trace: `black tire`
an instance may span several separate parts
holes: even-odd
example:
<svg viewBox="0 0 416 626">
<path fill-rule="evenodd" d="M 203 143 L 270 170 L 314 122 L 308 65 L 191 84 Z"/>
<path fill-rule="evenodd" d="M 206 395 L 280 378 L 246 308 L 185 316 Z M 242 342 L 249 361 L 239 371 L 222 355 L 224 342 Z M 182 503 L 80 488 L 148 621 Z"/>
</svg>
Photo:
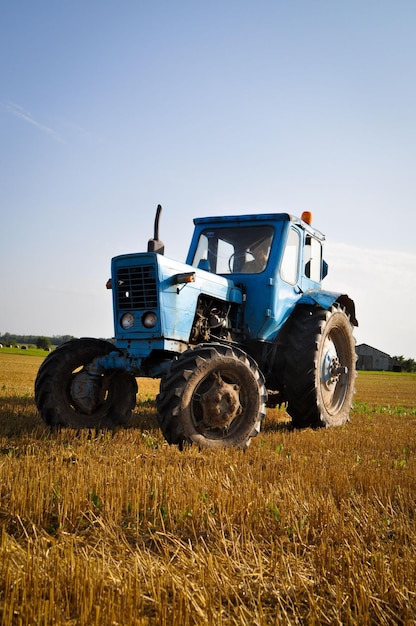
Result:
<svg viewBox="0 0 416 626">
<path fill-rule="evenodd" d="M 120 370 L 110 371 L 98 377 L 94 390 L 95 402 L 88 410 L 73 397 L 71 390 L 76 383 L 77 377 L 94 358 L 108 354 L 116 349 L 111 343 L 97 339 L 86 338 L 73 340 L 61 345 L 48 355 L 39 369 L 35 383 L 35 401 L 41 416 L 45 423 L 54 428 L 61 427 L 78 428 L 109 428 L 126 423 L 136 402 L 137 385 L 135 377 Z"/>
<path fill-rule="evenodd" d="M 265 414 L 265 406 L 267 395 L 263 377 L 255 362 L 242 350 L 219 344 L 202 344 L 183 353 L 172 363 L 170 371 L 161 381 L 160 392 L 157 397 L 158 420 L 162 431 L 167 441 L 180 447 L 187 443 L 193 443 L 205 448 L 237 447 L 243 449 L 247 448 L 252 438 L 259 433 Z"/>
<path fill-rule="evenodd" d="M 349 415 L 355 390 L 356 366 L 355 340 L 353 336 L 353 329 L 348 314 L 339 304 L 335 304 L 328 311 L 319 307 L 299 306 L 292 315 L 287 335 L 285 379 L 286 395 L 288 403 L 287 410 L 292 419 L 293 426 L 298 428 L 340 426 L 349 420 Z"/>
</svg>

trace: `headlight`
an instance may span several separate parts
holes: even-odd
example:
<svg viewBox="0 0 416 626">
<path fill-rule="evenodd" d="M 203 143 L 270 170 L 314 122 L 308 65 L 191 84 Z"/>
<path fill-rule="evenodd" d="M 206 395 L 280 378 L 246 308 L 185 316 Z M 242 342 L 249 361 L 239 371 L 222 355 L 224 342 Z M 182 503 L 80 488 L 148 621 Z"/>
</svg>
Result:
<svg viewBox="0 0 416 626">
<path fill-rule="evenodd" d="M 147 328 L 152 328 L 156 325 L 157 321 L 157 315 L 153 312 L 146 312 L 142 317 L 142 321 L 143 325 Z"/>
<path fill-rule="evenodd" d="M 134 317 L 132 313 L 125 313 L 122 317 L 120 322 L 123 329 L 127 330 L 131 328 L 134 324 Z"/>
</svg>

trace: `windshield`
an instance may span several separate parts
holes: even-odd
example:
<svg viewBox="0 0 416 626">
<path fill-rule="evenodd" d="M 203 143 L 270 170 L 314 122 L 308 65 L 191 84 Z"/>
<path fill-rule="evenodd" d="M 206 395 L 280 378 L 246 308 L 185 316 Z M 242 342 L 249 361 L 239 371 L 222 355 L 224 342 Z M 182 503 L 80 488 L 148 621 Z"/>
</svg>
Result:
<svg viewBox="0 0 416 626">
<path fill-rule="evenodd" d="M 265 269 L 269 256 L 274 230 L 272 226 L 242 226 L 237 227 L 227 227 L 204 230 L 199 237 L 198 244 L 192 263 L 193 266 L 218 274 L 247 273 L 260 273 Z"/>
</svg>

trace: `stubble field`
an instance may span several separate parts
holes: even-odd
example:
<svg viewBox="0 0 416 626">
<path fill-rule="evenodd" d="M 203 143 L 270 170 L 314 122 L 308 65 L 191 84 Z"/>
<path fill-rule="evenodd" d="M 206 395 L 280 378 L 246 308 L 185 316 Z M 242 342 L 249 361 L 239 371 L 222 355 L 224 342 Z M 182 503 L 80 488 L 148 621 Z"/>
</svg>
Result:
<svg viewBox="0 0 416 626">
<path fill-rule="evenodd" d="M 41 357 L 5 354 L 0 357 L 0 626 L 92 626 L 191 625 L 416 624 L 416 374 L 359 373 L 351 422 L 340 429 L 291 431 L 285 410 L 269 409 L 263 431 L 246 453 L 237 450 L 203 451 L 191 447 L 182 452 L 166 444 L 156 425 L 154 400 L 159 382 L 151 380 L 139 381 L 138 405 L 128 427 L 117 432 L 79 433 L 69 430 L 51 434 L 39 419 L 33 397 L 33 384 Z"/>
</svg>

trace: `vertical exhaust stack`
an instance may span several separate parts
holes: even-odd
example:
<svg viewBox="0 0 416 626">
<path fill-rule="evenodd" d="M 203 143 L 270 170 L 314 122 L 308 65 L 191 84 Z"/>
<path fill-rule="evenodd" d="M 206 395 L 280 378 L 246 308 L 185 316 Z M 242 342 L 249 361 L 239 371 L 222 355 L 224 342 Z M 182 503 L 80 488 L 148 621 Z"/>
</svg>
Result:
<svg viewBox="0 0 416 626">
<path fill-rule="evenodd" d="M 155 220 L 154 225 L 154 238 L 148 241 L 148 252 L 155 252 L 162 255 L 164 254 L 164 246 L 163 242 L 159 240 L 159 222 L 160 216 L 162 209 L 162 205 L 158 204 L 156 212 Z"/>
</svg>

